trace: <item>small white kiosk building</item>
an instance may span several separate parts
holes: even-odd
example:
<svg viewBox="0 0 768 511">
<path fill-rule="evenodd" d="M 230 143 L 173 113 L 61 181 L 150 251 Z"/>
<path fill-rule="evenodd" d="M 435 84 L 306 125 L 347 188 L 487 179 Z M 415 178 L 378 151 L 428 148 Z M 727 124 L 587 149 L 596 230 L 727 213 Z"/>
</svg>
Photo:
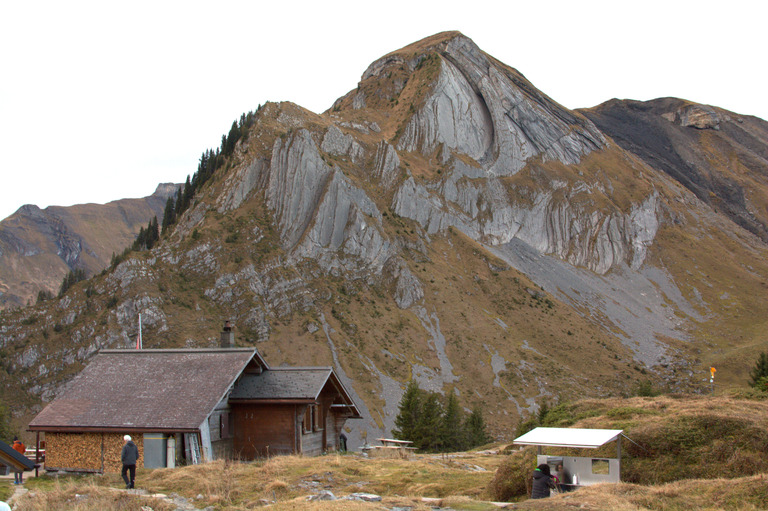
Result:
<svg viewBox="0 0 768 511">
<path fill-rule="evenodd" d="M 533 430 L 515 439 L 513 443 L 519 445 L 532 445 L 538 447 L 537 465 L 542 464 L 549 464 L 553 475 L 557 465 L 562 463 L 567 479 L 560 484 L 574 487 L 585 486 L 605 482 L 620 483 L 621 439 L 624 430 L 537 427 Z M 589 449 L 595 449 L 616 440 L 616 458 L 575 457 L 571 456 L 550 456 L 543 453 L 543 447 L 555 447 Z"/>
</svg>

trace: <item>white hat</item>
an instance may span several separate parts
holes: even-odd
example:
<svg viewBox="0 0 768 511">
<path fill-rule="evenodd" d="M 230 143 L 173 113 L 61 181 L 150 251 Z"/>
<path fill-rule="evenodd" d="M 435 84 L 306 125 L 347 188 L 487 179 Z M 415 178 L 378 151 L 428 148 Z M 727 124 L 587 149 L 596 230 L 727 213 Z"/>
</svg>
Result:
<svg viewBox="0 0 768 511">
<path fill-rule="evenodd" d="M 125 435 L 124 438 L 125 441 L 131 441 L 131 436 L 129 435 Z"/>
</svg>

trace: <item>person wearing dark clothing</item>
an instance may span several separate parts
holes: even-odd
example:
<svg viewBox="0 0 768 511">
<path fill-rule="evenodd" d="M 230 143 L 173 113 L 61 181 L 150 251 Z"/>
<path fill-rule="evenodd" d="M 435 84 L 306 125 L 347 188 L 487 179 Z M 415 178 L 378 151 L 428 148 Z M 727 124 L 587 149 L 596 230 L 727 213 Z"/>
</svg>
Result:
<svg viewBox="0 0 768 511">
<path fill-rule="evenodd" d="M 129 435 L 125 435 L 124 438 L 125 443 L 121 452 L 122 470 L 121 475 L 126 484 L 126 489 L 130 489 L 134 488 L 136 465 L 139 455 L 138 448 Z M 127 475 L 130 474 L 130 479 Z"/>
<path fill-rule="evenodd" d="M 347 438 L 345 434 L 341 432 L 340 437 L 340 446 L 339 450 L 342 452 L 346 452 L 347 450 Z"/>
<path fill-rule="evenodd" d="M 546 498 L 550 496 L 550 489 L 555 487 L 550 474 L 550 467 L 546 464 L 541 464 L 534 470 L 533 477 L 533 482 L 531 496 L 532 499 Z"/>
<path fill-rule="evenodd" d="M 23 455 L 25 454 L 26 446 L 17 438 L 19 437 L 14 437 L 13 442 L 12 448 L 18 452 Z M 13 472 L 15 477 L 14 484 L 23 484 L 23 472 L 17 470 Z"/>
</svg>

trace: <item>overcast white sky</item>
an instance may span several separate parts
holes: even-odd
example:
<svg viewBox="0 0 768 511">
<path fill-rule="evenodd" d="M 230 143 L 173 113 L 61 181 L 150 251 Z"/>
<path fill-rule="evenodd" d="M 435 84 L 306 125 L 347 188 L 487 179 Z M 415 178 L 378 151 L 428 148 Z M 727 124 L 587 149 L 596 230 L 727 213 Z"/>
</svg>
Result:
<svg viewBox="0 0 768 511">
<path fill-rule="evenodd" d="M 7 1 L 0 6 L 0 220 L 28 202 L 43 207 L 149 196 L 159 182 L 180 182 L 193 173 L 203 150 L 217 147 L 235 118 L 267 101 L 289 100 L 318 113 L 330 107 L 334 100 L 355 87 L 367 65 L 382 55 L 437 32 L 458 29 L 494 57 L 518 69 L 539 89 L 568 108 L 590 107 L 615 97 L 641 100 L 674 96 L 768 119 L 766 1 L 648 0 L 640 2 L 598 1 L 418 1 L 223 1 Z"/>
</svg>

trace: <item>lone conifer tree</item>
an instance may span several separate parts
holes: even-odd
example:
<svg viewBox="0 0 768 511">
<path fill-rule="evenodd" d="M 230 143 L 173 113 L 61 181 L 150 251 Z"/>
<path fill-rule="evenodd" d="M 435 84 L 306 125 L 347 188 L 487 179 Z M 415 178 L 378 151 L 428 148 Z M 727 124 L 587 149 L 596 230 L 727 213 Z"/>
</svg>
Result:
<svg viewBox="0 0 768 511">
<path fill-rule="evenodd" d="M 452 391 L 448 396 L 441 427 L 442 445 L 445 450 L 450 451 L 456 451 L 463 450 L 465 446 L 462 424 L 462 418 L 463 414 L 459 404 L 458 400 Z"/>
<path fill-rule="evenodd" d="M 418 449 L 428 451 L 440 451 L 443 447 L 443 439 L 440 433 L 443 416 L 443 408 L 439 394 L 432 392 L 424 399 L 413 440 L 414 444 Z"/>
<path fill-rule="evenodd" d="M 162 235 L 166 233 L 168 229 L 176 223 L 175 208 L 175 203 L 173 197 L 169 196 L 167 200 L 163 216 L 162 227 Z"/>
<path fill-rule="evenodd" d="M 397 439 L 413 441 L 416 433 L 416 429 L 420 419 L 422 398 L 420 389 L 416 380 L 411 380 L 406 388 L 405 392 L 399 404 L 399 409 L 397 417 L 395 419 L 395 428 L 392 433 Z"/>
<path fill-rule="evenodd" d="M 475 407 L 472 412 L 467 418 L 465 422 L 464 428 L 467 439 L 468 448 L 476 447 L 492 441 L 486 431 L 486 426 L 480 408 Z"/>
<path fill-rule="evenodd" d="M 762 352 L 759 356 L 758 360 L 756 364 L 752 369 L 750 374 L 751 378 L 750 386 L 757 387 L 762 379 L 768 377 L 768 353 Z"/>
</svg>

